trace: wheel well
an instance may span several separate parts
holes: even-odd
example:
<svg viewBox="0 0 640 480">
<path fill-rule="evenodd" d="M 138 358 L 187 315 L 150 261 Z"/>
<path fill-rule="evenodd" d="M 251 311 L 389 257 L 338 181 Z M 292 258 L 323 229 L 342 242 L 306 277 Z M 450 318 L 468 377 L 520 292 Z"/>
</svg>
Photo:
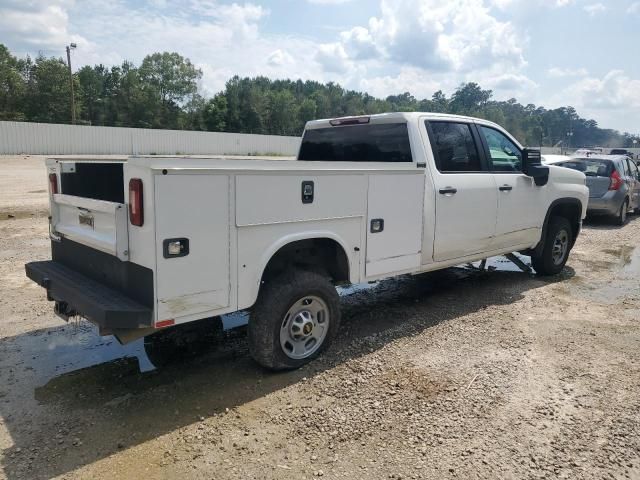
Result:
<svg viewBox="0 0 640 480">
<path fill-rule="evenodd" d="M 579 201 L 573 201 L 571 202 L 563 202 L 555 205 L 550 209 L 545 226 L 545 231 L 549 220 L 553 217 L 563 217 L 567 219 L 571 226 L 573 235 L 572 241 L 574 244 L 580 227 L 580 223 L 582 214 L 582 208 Z"/>
<path fill-rule="evenodd" d="M 350 278 L 348 257 L 340 244 L 334 240 L 326 238 L 313 238 L 292 242 L 282 247 L 271 257 L 262 275 L 262 281 L 266 281 L 293 267 L 317 272 L 330 277 L 335 284 L 348 283 Z"/>
</svg>

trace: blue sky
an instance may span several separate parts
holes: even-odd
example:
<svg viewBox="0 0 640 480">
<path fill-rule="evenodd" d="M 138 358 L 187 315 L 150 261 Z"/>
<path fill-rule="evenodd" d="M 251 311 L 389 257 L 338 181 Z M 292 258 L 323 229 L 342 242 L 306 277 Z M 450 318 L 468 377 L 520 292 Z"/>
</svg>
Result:
<svg viewBox="0 0 640 480">
<path fill-rule="evenodd" d="M 234 74 L 278 78 L 298 78 L 338 82 L 346 87 L 381 96 L 409 91 L 419 98 L 429 97 L 439 88 L 449 94 L 462 82 L 474 81 L 494 91 L 496 99 L 516 98 L 523 103 L 533 103 L 550 108 L 572 104 L 581 115 L 598 120 L 599 125 L 640 134 L 640 58 L 636 52 L 640 41 L 640 0 L 251 0 L 244 3 L 216 0 L 0 0 L 0 41 L 17 54 L 63 55 L 66 43 L 77 42 L 78 48 L 73 54 L 75 64 L 117 64 L 126 59 L 139 63 L 144 55 L 156 51 L 176 51 L 189 58 L 203 70 L 201 87 L 209 96 L 222 89 L 226 80 Z"/>
</svg>

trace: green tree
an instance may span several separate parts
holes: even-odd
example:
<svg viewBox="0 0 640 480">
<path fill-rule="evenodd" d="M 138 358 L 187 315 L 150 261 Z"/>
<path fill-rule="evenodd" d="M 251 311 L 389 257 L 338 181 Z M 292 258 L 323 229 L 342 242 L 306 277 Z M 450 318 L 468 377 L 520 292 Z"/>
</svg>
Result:
<svg viewBox="0 0 640 480">
<path fill-rule="evenodd" d="M 191 61 L 174 52 L 162 52 L 146 56 L 143 60 L 138 72 L 141 87 L 146 93 L 148 106 L 153 107 L 154 100 L 159 108 L 155 111 L 159 118 L 154 118 L 153 125 L 158 127 L 167 126 L 175 128 L 177 126 L 180 107 L 197 92 L 197 81 L 202 77 L 202 71 L 194 66 Z"/>
<path fill-rule="evenodd" d="M 70 123 L 71 117 L 71 103 L 69 77 L 68 69 L 64 61 L 60 58 L 49 58 L 39 55 L 29 70 L 25 107 L 25 116 L 29 121 L 56 123 Z"/>
<path fill-rule="evenodd" d="M 227 108 L 227 100 L 225 95 L 219 93 L 205 103 L 203 117 L 204 124 L 207 130 L 212 131 L 225 131 L 226 126 Z"/>
<path fill-rule="evenodd" d="M 0 120 L 25 120 L 24 104 L 27 82 L 26 80 L 30 59 L 20 60 L 11 54 L 4 44 L 0 44 Z"/>
<path fill-rule="evenodd" d="M 76 73 L 80 86 L 78 93 L 78 97 L 81 107 L 81 118 L 90 124 L 95 125 L 104 125 L 104 119 L 105 89 L 106 77 L 108 70 L 102 65 L 98 65 L 93 67 L 85 66 Z"/>
<path fill-rule="evenodd" d="M 162 52 L 146 56 L 139 68 L 130 62 L 108 68 L 102 65 L 84 66 L 74 75 L 78 119 L 94 125 L 131 126 L 149 128 L 166 128 L 294 135 L 300 134 L 306 122 L 312 119 L 400 111 L 428 111 L 479 116 L 503 125 L 523 143 L 530 145 L 567 145 L 570 141 L 573 146 L 631 146 L 639 136 L 599 127 L 596 121 L 580 117 L 574 108 L 569 106 L 549 110 L 532 104 L 522 105 L 515 99 L 500 101 L 493 99 L 491 90 L 484 90 L 476 83 L 461 84 L 449 98 L 441 91 L 435 92 L 431 98 L 417 99 L 409 91 L 379 99 L 365 93 L 344 89 L 340 84 L 286 79 L 273 80 L 262 76 L 251 78 L 231 77 L 222 91 L 207 99 L 199 94 L 197 85 L 202 73 L 189 60 L 176 53 Z M 71 117 L 68 69 L 63 59 L 39 56 L 35 59 L 14 57 L 5 46 L 0 45 L 0 119 L 68 123 Z"/>
</svg>

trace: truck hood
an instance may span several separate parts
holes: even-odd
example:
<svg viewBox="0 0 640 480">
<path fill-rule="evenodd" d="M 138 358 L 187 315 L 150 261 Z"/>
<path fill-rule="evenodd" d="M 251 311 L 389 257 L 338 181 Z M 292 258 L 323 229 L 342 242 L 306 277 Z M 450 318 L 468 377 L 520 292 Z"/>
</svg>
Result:
<svg viewBox="0 0 640 480">
<path fill-rule="evenodd" d="M 549 176 L 550 182 L 557 183 L 571 184 L 582 185 L 586 185 L 586 177 L 583 173 L 576 170 L 558 166 L 548 165 L 549 171 Z"/>
</svg>

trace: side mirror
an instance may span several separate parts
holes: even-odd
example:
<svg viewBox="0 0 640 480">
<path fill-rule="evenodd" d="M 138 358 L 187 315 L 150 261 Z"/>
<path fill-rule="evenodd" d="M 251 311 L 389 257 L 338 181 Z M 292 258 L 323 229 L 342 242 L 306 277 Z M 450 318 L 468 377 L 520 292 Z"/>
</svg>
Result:
<svg viewBox="0 0 640 480">
<path fill-rule="evenodd" d="M 540 150 L 535 149 L 525 148 L 522 153 L 522 169 L 524 174 L 533 178 L 537 186 L 543 186 L 548 183 L 549 173 L 549 167 L 542 165 Z"/>
</svg>

